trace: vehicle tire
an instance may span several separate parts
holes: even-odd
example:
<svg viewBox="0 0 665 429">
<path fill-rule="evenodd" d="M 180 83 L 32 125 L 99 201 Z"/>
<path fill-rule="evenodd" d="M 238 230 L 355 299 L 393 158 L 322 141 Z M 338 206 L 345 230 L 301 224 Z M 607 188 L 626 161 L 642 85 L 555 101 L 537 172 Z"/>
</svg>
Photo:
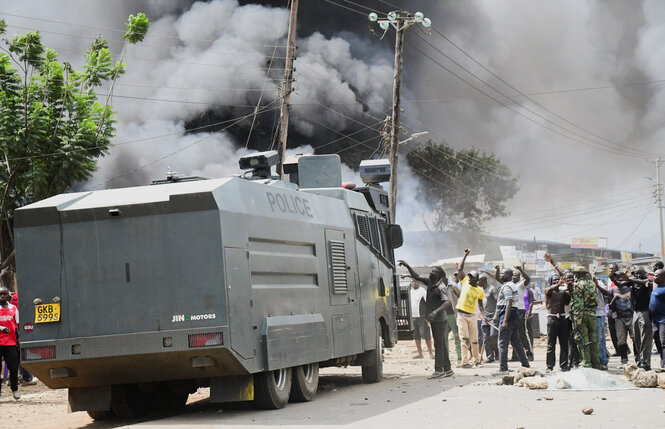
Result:
<svg viewBox="0 0 665 429">
<path fill-rule="evenodd" d="M 137 385 L 117 385 L 112 386 L 111 395 L 111 410 L 116 417 L 120 419 L 134 419 L 146 414 L 148 410 L 149 402 L 146 394 L 139 389 Z"/>
<path fill-rule="evenodd" d="M 87 411 L 87 414 L 94 420 L 98 421 L 111 419 L 115 417 L 112 411 L 108 410 L 103 411 L 97 410 L 95 411 Z"/>
<path fill-rule="evenodd" d="M 371 364 L 365 365 L 362 366 L 362 379 L 363 383 L 376 383 L 382 380 L 383 372 L 383 355 L 382 350 L 383 340 L 381 334 L 381 326 L 378 324 L 376 331 L 376 348 L 373 350 L 368 352 Z"/>
<path fill-rule="evenodd" d="M 262 409 L 278 409 L 282 408 L 287 404 L 290 395 L 292 380 L 292 372 L 291 368 L 285 368 L 272 371 L 262 372 L 254 375 L 254 403 L 257 408 Z"/>
<path fill-rule="evenodd" d="M 319 363 L 313 363 L 292 368 L 292 384 L 290 394 L 290 402 L 307 402 L 312 400 L 316 394 L 318 388 L 319 372 Z"/>
</svg>

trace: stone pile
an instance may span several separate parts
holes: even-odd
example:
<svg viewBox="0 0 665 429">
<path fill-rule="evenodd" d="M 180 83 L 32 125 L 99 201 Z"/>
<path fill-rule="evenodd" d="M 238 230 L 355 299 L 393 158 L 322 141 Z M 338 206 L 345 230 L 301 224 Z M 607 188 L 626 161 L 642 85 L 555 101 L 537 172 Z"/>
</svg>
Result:
<svg viewBox="0 0 665 429">
<path fill-rule="evenodd" d="M 665 373 L 657 373 L 652 370 L 647 371 L 634 364 L 624 366 L 624 374 L 628 381 L 632 382 L 636 387 L 647 388 L 658 387 L 665 388 Z"/>
</svg>

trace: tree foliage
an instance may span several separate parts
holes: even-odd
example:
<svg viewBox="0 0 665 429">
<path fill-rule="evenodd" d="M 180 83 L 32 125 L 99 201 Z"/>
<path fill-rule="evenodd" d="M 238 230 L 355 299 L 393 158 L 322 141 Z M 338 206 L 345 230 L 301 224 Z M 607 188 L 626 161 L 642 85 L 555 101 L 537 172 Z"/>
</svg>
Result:
<svg viewBox="0 0 665 429">
<path fill-rule="evenodd" d="M 114 63 L 107 43 L 101 36 L 94 39 L 85 56 L 85 64 L 81 71 L 74 70 L 70 63 L 58 61 L 57 53 L 42 44 L 40 32 L 35 31 L 3 39 L 0 56 L 0 218 L 3 227 L 0 236 L 1 262 L 13 251 L 13 216 L 15 208 L 67 191 L 71 185 L 89 178 L 95 169 L 99 158 L 108 152 L 111 139 L 115 132 L 112 109 L 109 105 L 98 102 L 97 90 L 105 84 L 114 82 L 124 71 L 124 64 L 120 61 Z M 144 14 L 130 17 L 124 44 L 141 41 L 150 24 Z M 5 21 L 0 19 L 0 34 L 4 34 L 6 27 Z"/>
<path fill-rule="evenodd" d="M 411 169 L 419 179 L 420 183 L 416 200 L 425 201 L 433 207 L 436 214 L 435 225 L 438 230 L 447 231 L 461 231 L 482 232 L 484 223 L 494 218 L 509 215 L 507 204 L 519 189 L 517 177 L 513 176 L 511 170 L 494 155 L 481 152 L 473 148 L 457 151 L 445 144 L 437 144 L 431 140 L 408 153 L 407 160 Z"/>
</svg>

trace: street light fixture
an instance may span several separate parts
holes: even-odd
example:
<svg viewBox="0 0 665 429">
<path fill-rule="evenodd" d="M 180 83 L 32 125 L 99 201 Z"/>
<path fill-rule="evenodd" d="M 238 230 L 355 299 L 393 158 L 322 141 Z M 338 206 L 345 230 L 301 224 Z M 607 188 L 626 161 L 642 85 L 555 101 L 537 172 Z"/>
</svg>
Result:
<svg viewBox="0 0 665 429">
<path fill-rule="evenodd" d="M 385 32 L 380 36 L 381 40 L 385 35 L 390 26 L 392 26 L 399 32 L 408 28 L 417 23 L 419 23 L 428 31 L 431 29 L 432 21 L 421 12 L 417 12 L 412 15 L 401 11 L 392 11 L 387 14 L 385 18 L 379 18 L 378 14 L 373 12 L 368 15 L 369 22 L 378 23 L 379 27 Z"/>
<path fill-rule="evenodd" d="M 399 142 L 400 145 L 405 144 L 414 139 L 424 135 L 428 134 L 428 131 L 422 131 L 424 132 L 419 132 L 411 134 L 408 138 Z"/>
<path fill-rule="evenodd" d="M 390 222 L 396 222 L 397 182 L 398 149 L 400 144 L 410 140 L 415 137 L 412 136 L 403 142 L 399 142 L 400 118 L 400 96 L 402 65 L 402 60 L 405 30 L 418 23 L 422 25 L 428 35 L 431 33 L 431 27 L 432 23 L 430 19 L 425 17 L 422 12 L 417 12 L 412 15 L 408 12 L 401 10 L 389 12 L 384 18 L 379 18 L 378 14 L 371 12 L 368 16 L 369 23 L 378 23 L 379 28 L 383 30 L 383 34 L 377 37 L 383 39 L 391 26 L 396 30 L 395 51 L 395 71 L 394 76 L 392 118 L 390 137 L 390 161 L 392 174 L 390 181 L 390 190 L 389 194 L 390 208 Z M 371 25 L 370 30 L 376 35 Z"/>
</svg>

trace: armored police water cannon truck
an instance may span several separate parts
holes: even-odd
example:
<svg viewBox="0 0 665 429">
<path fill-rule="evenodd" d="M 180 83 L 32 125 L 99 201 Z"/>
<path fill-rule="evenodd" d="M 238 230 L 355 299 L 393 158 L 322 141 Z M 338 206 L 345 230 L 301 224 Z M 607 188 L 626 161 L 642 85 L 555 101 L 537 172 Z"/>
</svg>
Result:
<svg viewBox="0 0 665 429">
<path fill-rule="evenodd" d="M 297 184 L 278 180 L 270 172 L 277 159 L 273 152 L 243 156 L 239 165 L 249 171 L 243 176 L 209 180 L 168 180 L 152 186 L 62 194 L 16 210 L 16 260 L 21 292 L 21 351 L 23 366 L 51 388 L 68 388 L 71 411 L 87 410 L 94 419 L 135 417 L 153 407 L 173 409 L 185 404 L 188 394 L 209 385 L 211 402 L 253 401 L 258 408 L 283 408 L 288 401 L 309 401 L 316 395 L 320 367 L 336 365 L 360 365 L 364 382 L 378 382 L 382 377 L 382 346 L 391 347 L 397 339 L 395 315 L 399 297 L 395 275 L 393 249 L 402 245 L 401 228 L 388 222 L 388 195 L 375 182 L 353 190 L 342 187 L 339 156 L 302 156 L 289 168 L 297 177 Z"/>
</svg>

